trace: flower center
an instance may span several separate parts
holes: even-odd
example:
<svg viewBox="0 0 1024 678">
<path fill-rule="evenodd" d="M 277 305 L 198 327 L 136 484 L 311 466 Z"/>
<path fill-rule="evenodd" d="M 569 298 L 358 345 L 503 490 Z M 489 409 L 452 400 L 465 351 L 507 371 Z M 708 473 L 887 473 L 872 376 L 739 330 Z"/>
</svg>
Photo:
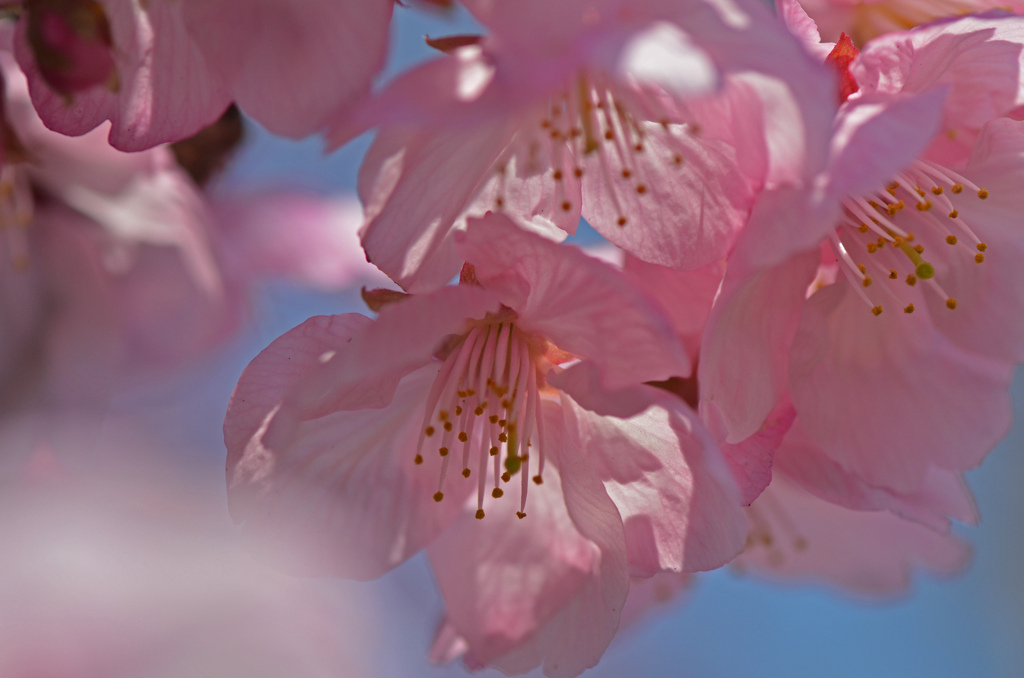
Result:
<svg viewBox="0 0 1024 678">
<path fill-rule="evenodd" d="M 956 309 L 957 301 L 944 290 L 936 279 L 936 262 L 955 265 L 970 259 L 979 264 L 984 262 L 987 247 L 960 216 L 958 207 L 966 199 L 988 199 L 989 192 L 943 166 L 918 159 L 908 170 L 897 174 L 884 190 L 856 197 L 847 196 L 842 202 L 844 214 L 829 238 L 839 266 L 859 295 L 876 316 L 882 314 L 883 306 L 870 291 L 875 274 L 893 284 L 880 286 L 883 294 L 901 305 L 906 314 L 915 310 L 909 290 L 922 281 L 944 300 L 948 309 Z M 908 225 L 918 228 L 918 235 L 908 229 Z M 912 204 L 915 211 L 903 213 Z"/>
<path fill-rule="evenodd" d="M 538 362 L 542 357 L 545 342 L 516 328 L 514 316 L 490 319 L 473 327 L 461 342 L 447 356 L 429 392 L 415 463 L 420 465 L 431 444 L 443 460 L 435 501 L 442 502 L 447 471 L 455 452 L 461 452 L 462 476 L 467 479 L 472 476 L 471 464 L 475 463 L 477 474 L 477 519 L 484 518 L 483 506 L 489 466 L 492 471 L 491 498 L 498 499 L 504 495 L 501 483 L 508 483 L 515 474 L 521 474 L 521 493 L 518 517 L 524 519 L 532 449 L 538 460 L 538 471 L 532 481 L 541 485 L 544 460 L 541 444 L 540 396 Z"/>
<path fill-rule="evenodd" d="M 508 200 L 510 158 L 517 161 L 516 173 L 523 177 L 549 171 L 554 183 L 554 212 L 570 212 L 573 207 L 567 182 L 581 180 L 586 172 L 596 174 L 618 214 L 614 222 L 620 227 L 628 226 L 627 213 L 636 213 L 636 201 L 654 199 L 652 188 L 657 181 L 664 181 L 664 173 L 655 176 L 649 168 L 681 168 L 699 130 L 699 125 L 687 121 L 691 117 L 682 105 L 665 97 L 637 96 L 624 91 L 598 73 L 579 75 L 574 86 L 555 97 L 542 108 L 537 125 L 525 125 L 511 142 L 507 160 L 497 164 L 498 182 L 494 203 L 496 209 L 503 210 Z"/>
</svg>

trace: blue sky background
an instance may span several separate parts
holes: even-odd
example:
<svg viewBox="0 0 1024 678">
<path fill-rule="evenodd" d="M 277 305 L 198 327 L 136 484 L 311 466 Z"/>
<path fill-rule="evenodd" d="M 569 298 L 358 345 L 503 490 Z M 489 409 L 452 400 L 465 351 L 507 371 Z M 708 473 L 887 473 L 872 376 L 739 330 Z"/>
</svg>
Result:
<svg viewBox="0 0 1024 678">
<path fill-rule="evenodd" d="M 618 638 L 602 663 L 585 676 L 681 676 L 689 678 L 805 677 L 846 677 L 959 678 L 970 676 L 1017 678 L 1024 675 L 1024 496 L 1020 490 L 1024 476 L 1024 429 L 1019 424 L 978 470 L 968 475 L 984 517 L 980 528 L 960 531 L 976 547 L 974 563 L 964 576 L 944 582 L 920 575 L 905 598 L 884 604 L 859 601 L 818 587 L 779 587 L 723 571 L 702 575 L 690 596 Z M 377 627 L 381 644 L 374 661 L 379 678 L 467 675 L 460 667 L 428 668 L 425 655 L 442 606 L 424 560 L 419 557 L 376 583 L 328 582 L 325 588 L 378 606 L 366 623 Z M 221 185 L 222 189 L 280 186 L 302 187 L 328 194 L 353 193 L 358 163 L 369 141 L 364 137 L 325 158 L 319 139 L 297 142 L 278 139 L 253 126 L 248 142 Z M 201 380 L 208 385 L 188 406 L 199 423 L 194 435 L 207 441 L 219 438 L 219 424 L 231 389 L 245 363 L 276 336 L 313 314 L 363 310 L 356 295 L 315 295 L 275 286 L 258 303 L 259 328 L 215 366 L 203 370 Z M 464 14 L 437 17 L 397 6 L 393 36 L 395 44 L 388 75 L 431 54 L 421 36 L 470 32 L 474 25 Z M 1024 393 L 1024 380 L 1017 378 L 1015 393 Z M 588 229 L 583 229 L 584 239 L 597 237 Z"/>
</svg>

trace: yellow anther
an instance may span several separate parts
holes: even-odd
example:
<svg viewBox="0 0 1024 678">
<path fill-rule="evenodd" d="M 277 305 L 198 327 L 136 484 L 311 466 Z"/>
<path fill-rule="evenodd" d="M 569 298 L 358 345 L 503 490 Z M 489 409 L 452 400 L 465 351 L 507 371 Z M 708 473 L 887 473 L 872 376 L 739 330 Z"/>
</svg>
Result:
<svg viewBox="0 0 1024 678">
<path fill-rule="evenodd" d="M 906 241 L 910 242 L 914 240 L 915 236 L 913 232 L 908 232 L 904 238 Z"/>
<path fill-rule="evenodd" d="M 425 429 L 425 435 L 429 437 L 433 435 L 435 432 L 435 430 L 433 426 L 427 426 Z"/>
<path fill-rule="evenodd" d="M 503 419 L 499 419 L 497 423 L 498 423 L 499 427 L 503 428 L 507 425 L 507 420 Z"/>
<path fill-rule="evenodd" d="M 877 244 L 873 242 L 867 244 L 867 249 L 868 253 L 872 254 L 876 252 L 877 252 L 878 248 Z"/>
<path fill-rule="evenodd" d="M 926 200 L 922 202 L 918 202 L 916 206 L 919 211 L 927 211 L 931 209 L 933 205 L 932 205 L 931 201 Z"/>
<path fill-rule="evenodd" d="M 465 431 L 458 433 L 458 437 L 459 441 L 464 443 L 468 441 L 468 435 Z"/>
<path fill-rule="evenodd" d="M 946 301 L 946 305 L 948 309 L 952 310 L 956 308 L 957 307 L 957 303 L 955 299 L 953 298 L 948 298 Z"/>
<path fill-rule="evenodd" d="M 492 491 L 491 496 L 494 498 L 499 498 L 503 496 L 503 490 L 499 488 L 494 488 Z"/>
<path fill-rule="evenodd" d="M 986 189 L 983 188 L 979 189 L 977 194 L 979 198 L 983 200 L 988 198 L 990 192 Z"/>
<path fill-rule="evenodd" d="M 444 421 L 448 419 L 450 415 L 449 414 L 446 410 L 440 410 L 438 414 L 438 416 L 439 420 Z"/>
<path fill-rule="evenodd" d="M 976 253 L 975 258 L 976 263 L 981 263 L 983 262 L 985 258 L 984 254 L 980 253 Z"/>
<path fill-rule="evenodd" d="M 462 472 L 462 476 L 465 478 L 469 478 L 471 474 L 471 470 L 468 468 L 464 468 Z"/>
<path fill-rule="evenodd" d="M 913 313 L 914 309 L 914 305 L 912 303 L 910 304 L 904 308 L 904 312 L 908 314 Z"/>
<path fill-rule="evenodd" d="M 894 270 L 890 270 L 889 278 L 892 279 L 897 279 L 898 275 L 896 271 Z"/>
<path fill-rule="evenodd" d="M 443 500 L 444 496 L 442 492 L 438 490 L 433 496 L 434 501 L 436 502 L 440 502 Z"/>
<path fill-rule="evenodd" d="M 485 409 L 484 406 L 480 405 L 479 405 L 474 409 L 474 413 L 476 416 L 480 416 L 484 413 Z"/>
<path fill-rule="evenodd" d="M 879 316 L 882 312 L 882 307 L 880 306 L 876 306 L 872 308 L 872 312 L 875 316 Z"/>
<path fill-rule="evenodd" d="M 869 227 L 865 224 L 861 223 L 857 230 L 859 231 L 857 232 L 865 233 L 869 231 Z"/>
<path fill-rule="evenodd" d="M 917 281 L 917 277 L 913 274 L 908 274 L 906 278 L 906 284 L 910 286 L 912 286 L 916 285 Z"/>
<path fill-rule="evenodd" d="M 945 240 L 949 245 L 956 245 L 958 241 L 956 237 L 956 236 L 951 234 L 946 237 Z"/>
<path fill-rule="evenodd" d="M 423 463 L 423 458 L 421 454 L 416 454 L 414 458 L 414 463 L 418 465 L 419 465 Z"/>
<path fill-rule="evenodd" d="M 866 274 L 866 267 L 862 264 L 858 264 L 858 268 L 861 273 L 862 274 Z"/>
<path fill-rule="evenodd" d="M 954 209 L 948 214 L 949 218 L 953 218 L 954 219 L 958 217 L 958 210 Z"/>
<path fill-rule="evenodd" d="M 923 197 L 925 194 L 924 190 L 918 185 L 917 185 L 914 190 L 919 196 Z"/>
<path fill-rule="evenodd" d="M 958 194 L 962 193 L 963 189 L 963 185 L 958 183 L 951 185 L 951 190 L 954 194 Z"/>
<path fill-rule="evenodd" d="M 457 405 L 455 409 L 455 413 L 457 417 L 463 413 L 463 409 L 462 407 Z"/>
<path fill-rule="evenodd" d="M 872 283 L 872 279 L 870 276 L 866 276 L 862 279 L 862 283 L 863 287 L 869 287 Z"/>
<path fill-rule="evenodd" d="M 448 421 L 445 421 L 443 425 L 444 430 L 449 432 L 451 431 L 453 427 L 452 422 Z"/>
<path fill-rule="evenodd" d="M 937 196 L 942 194 L 944 189 L 940 186 L 934 186 L 931 190 L 932 193 Z"/>
<path fill-rule="evenodd" d="M 924 250 L 924 246 L 920 244 L 918 244 L 913 248 L 918 254 L 922 254 Z"/>
<path fill-rule="evenodd" d="M 484 518 L 485 514 L 483 509 L 477 509 L 475 516 L 476 519 L 481 520 Z"/>
<path fill-rule="evenodd" d="M 894 216 L 898 213 L 899 209 L 896 204 L 890 204 L 886 210 L 890 216 Z"/>
<path fill-rule="evenodd" d="M 987 251 L 987 245 L 984 243 L 978 243 L 976 247 L 978 251 L 983 252 Z"/>
</svg>

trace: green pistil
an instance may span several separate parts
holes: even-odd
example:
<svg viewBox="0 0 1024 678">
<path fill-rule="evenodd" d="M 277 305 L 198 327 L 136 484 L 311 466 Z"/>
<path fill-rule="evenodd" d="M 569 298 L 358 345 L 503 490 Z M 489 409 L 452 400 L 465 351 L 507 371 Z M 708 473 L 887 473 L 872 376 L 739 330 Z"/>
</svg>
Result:
<svg viewBox="0 0 1024 678">
<path fill-rule="evenodd" d="M 915 273 L 918 278 L 923 279 L 929 279 L 934 277 L 935 273 L 933 265 L 929 262 L 923 259 L 920 253 L 915 250 L 908 242 L 904 241 L 898 244 L 899 249 L 905 253 L 915 266 Z"/>
</svg>

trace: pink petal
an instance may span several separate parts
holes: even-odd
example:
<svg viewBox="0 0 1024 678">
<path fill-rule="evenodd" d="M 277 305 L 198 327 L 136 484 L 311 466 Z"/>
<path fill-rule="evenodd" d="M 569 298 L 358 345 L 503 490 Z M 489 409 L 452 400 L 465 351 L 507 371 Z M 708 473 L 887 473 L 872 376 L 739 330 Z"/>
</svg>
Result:
<svg viewBox="0 0 1024 678">
<path fill-rule="evenodd" d="M 738 567 L 776 581 L 810 579 L 830 584 L 854 593 L 871 596 L 891 596 L 908 589 L 911 574 L 919 568 L 938 575 L 952 575 L 963 571 L 970 559 L 970 547 L 955 536 L 930 529 L 883 511 L 853 511 L 824 502 L 801 490 L 780 474 L 760 499 L 749 509 L 752 523 L 751 545 L 735 562 Z"/>
<path fill-rule="evenodd" d="M 760 429 L 753 435 L 734 444 L 722 443 L 721 448 L 733 477 L 739 486 L 741 495 L 740 503 L 748 507 L 764 490 L 771 482 L 774 456 L 788 430 L 792 424 L 795 414 L 788 399 L 784 399 L 773 409 Z"/>
<path fill-rule="evenodd" d="M 603 387 L 612 390 L 633 386 L 641 382 L 688 374 L 690 363 L 673 331 L 654 303 L 629 283 L 621 273 L 573 248 L 562 246 L 518 229 L 507 217 L 493 214 L 478 220 L 471 220 L 467 231 L 457 239 L 459 254 L 474 265 L 479 281 L 517 312 L 523 329 L 544 337 L 561 349 L 596 363 L 601 370 Z"/>
<path fill-rule="evenodd" d="M 863 92 L 906 93 L 922 93 L 944 84 L 950 88 L 943 111 L 943 128 L 978 128 L 991 118 L 1003 116 L 1024 101 L 1024 92 L 1018 76 L 1024 62 L 1019 45 L 1024 41 L 1024 22 L 1019 17 L 1001 16 L 979 16 L 938 23 L 906 33 L 895 33 L 877 38 L 865 46 L 852 71 Z"/>
<path fill-rule="evenodd" d="M 628 419 L 598 416 L 581 408 L 567 398 L 562 398 L 570 434 L 578 437 L 580 450 L 586 451 L 588 465 L 600 476 L 623 521 L 632 577 L 649 577 L 662 570 L 693 572 L 713 569 L 726 563 L 742 549 L 746 533 L 745 523 L 735 486 L 721 454 L 689 408 L 672 395 L 662 393 L 651 396 L 656 403 L 644 412 Z"/>
<path fill-rule="evenodd" d="M 775 5 L 779 15 L 790 32 L 800 39 L 804 46 L 812 50 L 816 49 L 821 41 L 817 25 L 804 9 L 798 0 L 778 0 Z M 823 59 L 827 54 L 821 54 Z"/>
<path fill-rule="evenodd" d="M 643 152 L 595 153 L 585 155 L 583 161 L 584 218 L 609 241 L 643 260 L 680 269 L 698 268 L 724 256 L 736 233 L 743 225 L 752 197 L 747 179 L 738 172 L 733 148 L 686 135 L 662 136 L 660 124 L 644 123 Z M 678 228 L 681 221 L 689 225 L 685 228 Z"/>
<path fill-rule="evenodd" d="M 75 136 L 88 132 L 105 120 L 111 120 L 110 143 L 122 151 L 139 151 L 164 142 L 186 138 L 217 119 L 230 102 L 229 94 L 209 70 L 206 60 L 185 29 L 180 3 L 155 0 L 143 10 L 130 0 L 104 0 L 103 5 L 110 23 L 118 81 L 117 92 L 100 85 L 74 95 L 74 105 L 70 107 L 64 96 L 51 90 L 39 74 L 21 23 L 16 32 L 15 51 L 20 64 L 27 74 L 33 103 L 47 126 L 60 133 Z"/>
<path fill-rule="evenodd" d="M 1018 264 L 1024 256 L 1024 240 L 1021 236 L 1020 219 L 1024 205 L 1019 188 L 1024 175 L 1024 124 L 1008 119 L 996 119 L 983 128 L 975 146 L 968 174 L 972 180 L 987 188 L 992 195 L 985 201 L 970 199 L 966 201 L 960 217 L 987 246 L 984 263 L 979 264 L 974 261 L 975 252 L 965 253 L 958 248 L 948 258 L 951 263 L 939 278 L 944 289 L 959 302 L 955 313 L 950 313 L 938 295 L 929 295 L 927 299 L 929 310 L 936 327 L 959 345 L 993 358 L 1015 362 L 1024 360 L 1024 271 Z M 944 243 L 937 243 L 934 248 L 953 249 Z M 968 247 L 973 249 L 973 243 L 967 240 Z"/>
<path fill-rule="evenodd" d="M 438 503 L 432 499 L 440 476 L 440 457 L 428 454 L 422 466 L 413 463 L 426 394 L 438 371 L 430 365 L 403 378 L 386 408 L 351 412 L 341 411 L 298 422 L 283 441 L 267 435 L 279 413 L 282 395 L 292 389 L 305 371 L 315 368 L 323 353 L 367 332 L 368 322 L 360 316 L 315 317 L 278 339 L 252 362 L 241 377 L 225 421 L 225 440 L 229 450 L 228 467 L 229 493 L 233 517 L 245 523 L 246 535 L 255 548 L 282 567 L 303 574 L 372 578 L 403 562 L 435 537 L 459 510 L 470 490 L 461 486 L 446 487 L 446 501 Z"/>
<path fill-rule="evenodd" d="M 629 587 L 628 562 L 622 519 L 598 476 L 587 463 L 570 429 L 560 445 L 556 434 L 552 435 L 555 461 L 562 476 L 561 486 L 569 516 L 582 535 L 597 545 L 601 553 L 597 576 L 587 580 L 585 589 L 560 623 L 562 632 L 550 636 L 552 644 L 544 663 L 545 674 L 552 678 L 573 677 L 596 663 L 616 632 Z M 548 427 L 546 431 L 557 431 L 557 427 Z"/>
<path fill-rule="evenodd" d="M 692 271 L 678 271 L 654 264 L 649 264 L 627 254 L 624 262 L 623 271 L 657 302 L 672 324 L 677 334 L 683 341 L 689 355 L 696 356 L 700 348 L 700 339 L 702 334 L 725 271 L 724 261 L 715 262 Z"/>
<path fill-rule="evenodd" d="M 877 316 L 842 282 L 815 292 L 806 305 L 790 358 L 790 386 L 793 403 L 805 433 L 835 461 L 870 484 L 908 492 L 918 488 L 932 465 L 959 472 L 975 466 L 1008 430 L 1011 418 L 1008 390 L 1013 367 L 962 351 L 936 332 L 926 314 L 889 312 Z"/>
<path fill-rule="evenodd" d="M 365 331 L 333 347 L 336 352 L 297 381 L 285 399 L 290 416 L 305 419 L 324 416 L 335 410 L 354 410 L 383 407 L 389 403 L 396 384 L 403 376 L 431 362 L 434 354 L 449 335 L 464 332 L 467 320 L 484 318 L 488 312 L 496 312 L 500 306 L 494 296 L 479 288 L 459 286 L 443 288 L 429 295 L 408 297 L 399 303 L 383 308 L 377 321 Z M 275 435 L 287 436 L 288 427 L 282 420 Z"/>
<path fill-rule="evenodd" d="M 317 362 L 323 354 L 347 342 L 360 332 L 365 331 L 373 322 L 370 318 L 354 313 L 335 316 L 318 316 L 311 318 L 278 338 L 255 358 L 241 375 L 228 407 L 224 425 L 225 444 L 228 451 L 227 464 L 229 468 L 238 464 L 246 446 L 303 373 Z"/>
<path fill-rule="evenodd" d="M 787 354 L 799 321 L 807 287 L 814 277 L 820 258 L 818 251 L 813 251 L 747 278 L 727 271 L 722 290 L 709 317 L 698 373 L 701 390 L 700 416 L 718 439 L 730 443 L 736 443 L 755 435 L 787 390 Z"/>
<path fill-rule="evenodd" d="M 461 263 L 452 246 L 451 229 L 474 200 L 511 135 L 505 120 L 489 125 L 480 125 L 468 130 L 414 133 L 385 130 L 378 134 L 360 169 L 359 194 L 365 207 L 366 222 L 361 235 L 368 259 L 405 289 L 414 292 L 435 289 L 451 280 L 459 271 Z"/>
<path fill-rule="evenodd" d="M 845 471 L 804 434 L 798 420 L 787 434 L 775 457 L 775 468 L 807 491 L 830 503 L 856 510 L 875 510 L 884 509 L 909 520 L 913 520 L 933 529 L 948 530 L 950 517 L 972 525 L 979 520 L 978 510 L 970 491 L 960 474 L 931 467 L 920 488 L 911 492 L 901 493 L 885 488 L 873 487 L 854 474 Z"/>
<path fill-rule="evenodd" d="M 206 0 L 184 3 L 183 14 L 187 30 L 209 65 L 243 110 L 276 134 L 301 137 L 319 130 L 330 115 L 350 106 L 368 93 L 371 80 L 383 65 L 386 54 L 388 33 L 393 3 L 387 0 Z"/>
<path fill-rule="evenodd" d="M 830 189 L 834 197 L 849 195 L 855 196 L 883 189 L 894 175 L 908 166 L 921 155 L 939 129 L 943 103 L 949 90 L 942 87 L 929 90 L 920 95 L 898 97 L 867 94 L 852 98 L 841 108 L 837 117 L 829 168 Z"/>
<path fill-rule="evenodd" d="M 509 497 L 503 507 L 492 501 L 483 520 L 475 520 L 472 510 L 466 510 L 428 549 L 429 558 L 446 605 L 446 620 L 465 642 L 471 662 L 488 666 L 528 642 L 536 641 L 549 648 L 553 641 L 536 637 L 552 618 L 566 615 L 566 609 L 577 605 L 576 599 L 587 592 L 589 579 L 599 577 L 601 558 L 597 545 L 581 535 L 569 516 L 560 490 L 557 470 L 545 469 L 545 484 L 530 492 L 527 518 L 520 520 L 514 515 L 519 503 Z M 544 653 L 542 649 L 533 666 L 540 662 Z"/>
</svg>

